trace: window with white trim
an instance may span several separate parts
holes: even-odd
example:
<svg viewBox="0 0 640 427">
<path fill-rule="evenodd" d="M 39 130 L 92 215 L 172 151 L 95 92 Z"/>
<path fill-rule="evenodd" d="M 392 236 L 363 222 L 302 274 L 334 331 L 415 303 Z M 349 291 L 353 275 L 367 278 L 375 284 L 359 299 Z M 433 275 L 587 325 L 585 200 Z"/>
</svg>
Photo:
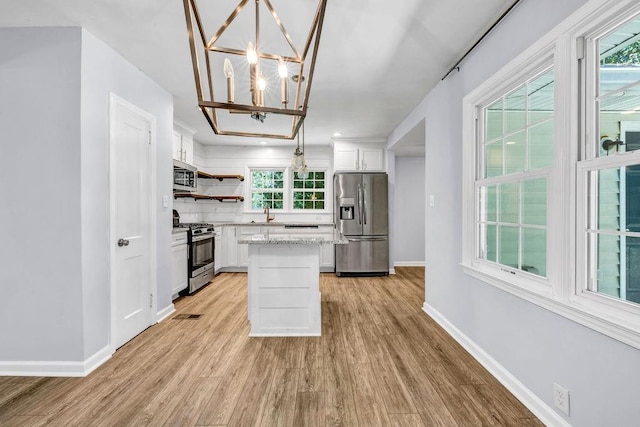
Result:
<svg viewBox="0 0 640 427">
<path fill-rule="evenodd" d="M 301 177 L 295 172 L 291 171 L 289 167 L 249 167 L 250 184 L 249 197 L 246 206 L 251 211 L 261 211 L 268 205 L 270 209 L 279 210 L 285 212 L 320 211 L 327 212 L 330 208 L 327 198 L 327 169 L 309 169 L 306 177 Z"/>
<path fill-rule="evenodd" d="M 293 198 L 292 203 L 293 210 L 324 210 L 326 205 L 325 195 L 326 181 L 326 171 L 322 170 L 309 170 L 306 177 L 302 178 L 297 172 L 293 172 L 293 177 L 292 182 L 293 186 L 292 195 Z"/>
<path fill-rule="evenodd" d="M 251 206 L 252 210 L 261 210 L 268 206 L 271 209 L 280 210 L 284 209 L 285 169 L 283 168 L 279 169 L 253 169 L 250 171 L 251 181 Z"/>
<path fill-rule="evenodd" d="M 476 188 L 479 201 L 477 223 L 478 260 L 492 263 L 510 270 L 518 270 L 543 278 L 547 276 L 547 193 L 549 174 L 553 163 L 554 143 L 554 84 L 553 69 L 547 67 L 526 79 L 514 88 L 509 88 L 496 100 L 481 108 L 478 138 L 478 151 L 480 155 Z"/>
<path fill-rule="evenodd" d="M 577 285 L 577 295 L 616 310 L 640 312 L 640 228 L 640 16 L 636 16 L 614 27 L 606 26 L 603 35 L 587 38 L 584 73 L 586 85 L 587 100 L 584 106 L 587 116 L 585 135 L 590 135 L 586 139 L 582 157 L 578 164 L 580 200 L 584 214 L 579 220 L 584 234 L 580 236 L 583 271 Z"/>
<path fill-rule="evenodd" d="M 467 274 L 640 349 L 640 3 L 630 0 L 595 0 L 590 2 L 464 98 L 463 131 L 465 146 L 463 152 L 463 268 Z"/>
</svg>

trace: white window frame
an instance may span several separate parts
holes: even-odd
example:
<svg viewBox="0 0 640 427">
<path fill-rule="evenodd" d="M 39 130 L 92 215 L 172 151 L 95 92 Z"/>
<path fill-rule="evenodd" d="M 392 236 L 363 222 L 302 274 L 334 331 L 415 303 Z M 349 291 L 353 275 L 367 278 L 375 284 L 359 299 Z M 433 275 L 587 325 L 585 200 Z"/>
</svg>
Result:
<svg viewBox="0 0 640 427">
<path fill-rule="evenodd" d="M 290 185 L 289 172 L 289 168 L 282 166 L 251 166 L 247 167 L 250 186 L 248 184 L 245 206 L 245 210 L 248 212 L 261 212 L 264 208 L 254 209 L 252 203 L 252 196 L 254 188 L 253 183 L 253 177 L 252 173 L 255 171 L 282 171 L 283 175 L 283 186 L 282 190 L 283 196 L 283 209 L 269 208 L 273 211 L 280 212 L 285 212 L 288 210 L 287 201 L 288 197 L 287 193 L 287 189 Z"/>
<path fill-rule="evenodd" d="M 593 266 L 589 259 L 589 244 L 586 230 L 589 226 L 589 214 L 595 207 L 589 205 L 593 199 L 590 195 L 593 191 L 589 185 L 589 175 L 592 171 L 636 165 L 640 165 L 640 151 L 622 152 L 609 156 L 599 155 L 599 111 L 596 102 L 585 103 L 585 125 L 583 131 L 582 158 L 577 161 L 577 212 L 581 214 L 577 218 L 577 230 L 581 230 L 577 235 L 577 260 L 576 264 L 577 278 L 572 289 L 571 302 L 587 308 L 601 317 L 614 320 L 616 324 L 624 325 L 631 330 L 640 331 L 640 307 L 636 304 L 590 290 L 593 279 L 591 272 Z M 640 7 L 635 7 L 603 20 L 590 31 L 585 34 L 585 63 L 581 70 L 585 76 L 585 99 L 595 99 L 599 64 L 591 62 L 597 57 L 597 39 L 624 24 L 633 13 L 640 13 Z"/>
<path fill-rule="evenodd" d="M 482 177 L 484 157 L 483 148 L 480 143 L 484 129 L 482 110 L 492 104 L 495 100 L 517 88 L 531 78 L 541 74 L 550 68 L 555 69 L 554 57 L 556 48 L 552 40 L 542 46 L 533 54 L 519 58 L 507 68 L 480 86 L 463 100 L 463 138 L 465 146 L 463 162 L 464 166 L 464 184 L 463 210 L 465 217 L 465 227 L 463 235 L 463 265 L 467 272 L 506 290 L 511 290 L 520 295 L 537 295 L 552 297 L 553 293 L 551 285 L 554 275 L 553 267 L 556 263 L 550 255 L 553 235 L 556 229 L 550 215 L 554 205 L 550 190 L 547 191 L 547 278 L 482 259 L 479 255 L 480 237 L 478 222 L 480 203 L 479 187 L 486 185 L 511 182 L 516 175 L 519 181 L 542 177 L 547 178 L 547 188 L 551 189 L 554 184 L 553 168 L 548 168 L 510 175 L 487 178 Z M 554 140 L 558 139 L 558 127 L 554 126 L 555 131 Z M 554 124 L 558 114 L 554 112 Z M 554 88 L 556 78 L 554 73 Z"/>
<path fill-rule="evenodd" d="M 293 187 L 293 170 L 289 164 L 280 166 L 271 164 L 267 166 L 253 165 L 247 165 L 245 174 L 248 178 L 249 184 L 245 186 L 245 190 L 244 213 L 262 213 L 262 209 L 254 209 L 252 206 L 252 192 L 253 188 L 252 171 L 283 171 L 284 175 L 283 180 L 283 208 L 279 209 L 271 208 L 272 211 L 283 213 L 308 214 L 326 214 L 332 212 L 332 208 L 331 199 L 332 195 L 331 188 L 328 188 L 332 183 L 329 177 L 329 169 L 325 167 L 313 167 L 309 168 L 309 172 L 325 172 L 325 186 L 324 190 L 325 198 L 325 209 L 293 209 L 293 194 L 295 190 Z"/>
<path fill-rule="evenodd" d="M 640 12 L 640 4 L 635 0 L 591 0 L 559 25 L 465 97 L 463 101 L 463 220 L 462 268 L 464 272 L 480 280 L 627 344 L 640 349 L 640 306 L 586 290 L 586 238 L 585 225 L 586 181 L 588 169 L 606 167 L 606 158 L 579 162 L 579 153 L 586 153 L 586 143 L 594 131 L 584 123 L 593 124 L 597 118 L 592 111 L 582 108 L 579 99 L 589 99 L 579 82 L 583 73 L 584 61 L 578 61 L 584 54 L 583 40 L 588 40 L 624 22 L 626 17 Z M 478 119 L 479 108 L 509 87 L 516 87 L 526 74 L 547 61 L 553 55 L 555 98 L 554 118 L 555 128 L 554 164 L 549 177 L 547 199 L 547 285 L 531 279 L 525 272 L 497 271 L 479 260 L 476 219 L 479 202 L 476 182 L 479 174 Z M 640 153 L 628 153 L 630 162 L 635 162 Z"/>
<path fill-rule="evenodd" d="M 476 199 L 474 212 L 476 216 L 474 264 L 480 269 L 496 277 L 504 276 L 525 289 L 534 289 L 540 293 L 548 293 L 549 283 L 548 275 L 544 277 L 498 263 L 486 260 L 479 254 L 481 239 L 480 231 L 478 226 L 481 206 L 480 193 L 481 188 L 486 186 L 513 183 L 519 183 L 538 178 L 547 178 L 547 213 L 549 209 L 549 196 L 551 185 L 551 168 L 539 169 L 484 178 L 486 146 L 484 138 L 486 120 L 482 112 L 501 97 L 520 87 L 527 82 L 549 71 L 553 65 L 553 57 L 551 53 L 540 59 L 537 63 L 529 64 L 513 74 L 513 80 L 494 87 L 480 104 L 475 106 L 476 138 L 477 153 L 476 164 L 475 195 Z M 547 241 L 546 262 L 549 266 L 549 245 Z M 548 225 L 544 225 L 546 230 L 549 239 L 549 232 Z M 517 224 L 519 233 L 523 224 Z M 521 199 L 518 204 L 520 210 L 522 201 Z M 524 130 L 528 130 L 528 126 Z"/>
<path fill-rule="evenodd" d="M 327 186 L 331 184 L 328 179 L 328 170 L 325 168 L 308 168 L 308 173 L 315 172 L 323 172 L 325 177 L 324 178 L 325 183 L 324 188 L 319 191 L 313 188 L 313 192 L 321 192 L 325 194 L 324 201 L 324 209 L 298 209 L 294 208 L 294 192 L 299 191 L 305 191 L 305 189 L 297 189 L 293 187 L 294 183 L 294 172 L 292 168 L 290 174 L 290 188 L 291 192 L 289 197 L 291 205 L 290 205 L 292 213 L 324 213 L 328 212 L 330 199 L 328 201 L 329 193 Z"/>
</svg>

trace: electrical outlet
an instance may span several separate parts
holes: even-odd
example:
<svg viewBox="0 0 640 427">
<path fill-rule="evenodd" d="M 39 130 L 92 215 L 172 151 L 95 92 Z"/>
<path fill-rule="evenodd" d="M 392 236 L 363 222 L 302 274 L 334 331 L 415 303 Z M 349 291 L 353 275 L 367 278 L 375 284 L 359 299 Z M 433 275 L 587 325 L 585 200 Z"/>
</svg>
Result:
<svg viewBox="0 0 640 427">
<path fill-rule="evenodd" d="M 564 413 L 569 416 L 569 410 L 570 406 L 569 401 L 569 391 L 560 385 L 554 382 L 553 394 L 554 398 L 554 405 Z"/>
</svg>

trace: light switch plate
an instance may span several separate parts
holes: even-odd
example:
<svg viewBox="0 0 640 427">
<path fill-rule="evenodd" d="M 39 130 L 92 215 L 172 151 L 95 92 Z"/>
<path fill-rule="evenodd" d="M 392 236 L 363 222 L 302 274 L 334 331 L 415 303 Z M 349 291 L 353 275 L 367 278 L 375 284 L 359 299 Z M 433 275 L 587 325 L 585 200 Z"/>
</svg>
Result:
<svg viewBox="0 0 640 427">
<path fill-rule="evenodd" d="M 434 207 L 435 205 L 435 199 L 434 195 L 429 195 L 429 205 L 430 207 Z"/>
<path fill-rule="evenodd" d="M 164 208 L 168 208 L 169 206 L 169 199 L 168 195 L 163 195 L 162 198 L 162 205 Z"/>
</svg>

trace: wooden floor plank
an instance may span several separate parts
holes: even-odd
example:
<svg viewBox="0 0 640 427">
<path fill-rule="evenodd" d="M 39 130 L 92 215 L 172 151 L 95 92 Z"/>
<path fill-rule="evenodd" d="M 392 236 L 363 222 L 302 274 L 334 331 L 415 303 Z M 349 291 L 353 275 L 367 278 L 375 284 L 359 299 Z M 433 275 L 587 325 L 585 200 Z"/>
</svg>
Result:
<svg viewBox="0 0 640 427">
<path fill-rule="evenodd" d="M 420 415 L 418 414 L 391 414 L 389 415 L 391 423 L 390 426 L 393 427 L 420 427 L 425 425 Z"/>
<path fill-rule="evenodd" d="M 265 408 L 260 423 L 264 426 L 292 426 L 294 422 L 296 396 L 298 385 L 299 369 L 281 368 L 276 370 L 273 381 L 267 396 Z"/>
<path fill-rule="evenodd" d="M 350 366 L 350 375 L 354 396 L 356 411 L 359 423 L 365 426 L 381 426 L 390 424 L 389 414 L 387 412 L 382 398 L 378 392 L 378 388 L 371 364 L 354 364 Z"/>
<path fill-rule="evenodd" d="M 196 425 L 200 412 L 220 383 L 221 378 L 195 378 L 194 381 L 182 385 L 182 392 L 178 393 L 176 398 L 177 404 L 172 406 L 172 410 L 166 412 L 167 414 L 161 425 L 153 423 L 149 425 L 158 425 L 180 427 Z"/>
<path fill-rule="evenodd" d="M 298 384 L 298 392 L 312 392 L 325 391 L 324 384 L 323 354 L 322 341 L 321 337 L 308 337 L 301 340 L 304 343 L 302 355 L 302 366 L 299 372 L 300 376 Z"/>
<path fill-rule="evenodd" d="M 325 392 L 304 392 L 302 393 L 297 393 L 295 411 L 293 423 L 292 425 L 298 427 L 319 427 L 324 426 L 325 406 Z"/>
<path fill-rule="evenodd" d="M 238 402 L 229 421 L 230 425 L 254 425 L 260 423 L 266 408 L 267 399 L 270 392 L 270 388 L 273 384 L 273 378 L 276 371 L 277 361 L 282 358 L 283 349 L 278 340 L 268 339 L 263 339 L 263 344 L 240 395 L 242 397 Z"/>
<path fill-rule="evenodd" d="M 220 384 L 207 403 L 202 411 L 198 420 L 198 425 L 223 425 L 228 423 L 241 396 L 241 392 L 250 374 L 255 360 L 262 346 L 263 341 L 256 339 L 248 339 L 243 346 L 238 352 L 232 364 L 227 371 Z"/>
<path fill-rule="evenodd" d="M 320 425 L 324 426 L 415 425 L 522 425 L 541 426 L 540 422 L 434 321 L 421 310 L 424 299 L 424 268 L 396 268 L 396 275 L 370 278 L 337 277 L 333 274 L 321 274 L 322 337 L 250 338 L 247 316 L 247 273 L 223 273 L 194 295 L 175 300 L 176 314 L 201 314 L 198 319 L 174 319 L 175 315 L 147 329 L 116 351 L 112 358 L 85 378 L 0 377 L 0 425 L 19 426 L 146 426 L 244 425 L 287 426 Z"/>
<path fill-rule="evenodd" d="M 391 357 L 386 349 L 386 344 L 382 336 L 377 335 L 366 329 L 363 329 L 362 333 L 369 356 L 373 374 L 376 380 L 379 392 L 384 403 L 388 413 L 417 413 L 411 396 L 406 386 L 402 380 Z"/>
<path fill-rule="evenodd" d="M 428 425 L 449 426 L 454 426 L 458 425 L 454 418 L 445 404 L 435 387 L 424 373 L 412 353 L 412 349 L 402 337 L 397 335 L 389 335 L 384 337 L 388 344 L 387 349 L 390 354 L 400 376 L 412 395 L 414 404 L 424 420 Z"/>
</svg>

